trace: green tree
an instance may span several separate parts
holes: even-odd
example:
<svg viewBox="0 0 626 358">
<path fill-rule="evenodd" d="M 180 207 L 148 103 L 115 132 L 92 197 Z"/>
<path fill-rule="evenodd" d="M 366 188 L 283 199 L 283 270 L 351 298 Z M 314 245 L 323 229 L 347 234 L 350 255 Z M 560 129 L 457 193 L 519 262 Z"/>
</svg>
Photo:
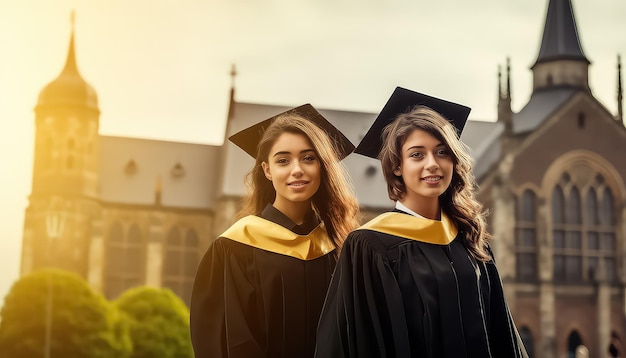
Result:
<svg viewBox="0 0 626 358">
<path fill-rule="evenodd" d="M 193 357 L 189 331 L 189 311 L 181 299 L 170 290 L 166 288 L 161 289 L 143 286 L 125 291 L 115 302 L 118 308 L 129 316 L 130 324 L 130 333 L 133 344 L 133 351 L 132 358 L 184 358 Z"/>
<path fill-rule="evenodd" d="M 46 348 L 50 350 L 50 358 L 63 357 L 84 358 L 109 357 L 124 358 L 129 357 L 132 347 L 128 331 L 128 322 L 118 310 L 100 294 L 95 293 L 81 277 L 73 273 L 55 269 L 44 269 L 25 276 L 16 281 L 5 298 L 5 302 L 0 313 L 0 357 L 19 358 L 44 357 Z"/>
</svg>

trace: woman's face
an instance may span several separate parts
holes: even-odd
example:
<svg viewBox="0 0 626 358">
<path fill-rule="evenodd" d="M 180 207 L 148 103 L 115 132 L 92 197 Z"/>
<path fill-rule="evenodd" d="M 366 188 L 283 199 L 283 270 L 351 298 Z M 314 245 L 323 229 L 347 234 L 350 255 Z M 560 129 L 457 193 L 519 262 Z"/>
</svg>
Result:
<svg viewBox="0 0 626 358">
<path fill-rule="evenodd" d="M 411 208 L 421 207 L 424 203 L 434 204 L 438 202 L 438 198 L 450 185 L 454 169 L 454 165 L 451 152 L 445 144 L 426 131 L 419 129 L 414 129 L 407 138 L 401 149 L 401 165 L 394 170 L 394 175 L 402 176 L 406 189 L 401 202 Z"/>
<path fill-rule="evenodd" d="M 281 211 L 287 212 L 296 205 L 310 205 L 311 199 L 320 187 L 321 177 L 321 164 L 319 158 L 310 141 L 305 135 L 286 132 L 280 135 L 271 147 L 267 161 L 262 163 L 263 169 L 266 176 L 271 181 L 276 192 L 274 206 Z"/>
</svg>

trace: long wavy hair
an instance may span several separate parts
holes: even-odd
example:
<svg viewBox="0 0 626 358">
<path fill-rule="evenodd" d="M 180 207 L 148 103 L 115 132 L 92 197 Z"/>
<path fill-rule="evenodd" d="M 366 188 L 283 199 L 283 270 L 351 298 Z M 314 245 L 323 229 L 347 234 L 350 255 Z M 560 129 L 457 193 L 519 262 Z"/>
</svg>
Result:
<svg viewBox="0 0 626 358">
<path fill-rule="evenodd" d="M 486 228 L 486 214 L 481 203 L 476 200 L 475 195 L 477 184 L 472 173 L 472 160 L 467 147 L 458 137 L 455 127 L 442 115 L 428 107 L 419 105 L 414 107 L 406 113 L 401 114 L 391 123 L 384 128 L 382 136 L 383 144 L 379 157 L 387 184 L 388 194 L 391 200 L 400 200 L 406 192 L 406 187 L 402 177 L 394 175 L 394 169 L 400 166 L 402 162 L 401 151 L 403 145 L 410 134 L 416 129 L 420 129 L 430 134 L 446 145 L 452 154 L 454 168 L 451 182 L 449 186 L 439 198 L 439 203 L 443 212 L 457 223 L 459 230 L 465 233 L 464 238 L 467 247 L 474 257 L 483 261 L 487 261 L 491 258 L 487 251 L 487 244 L 491 237 Z"/>
<path fill-rule="evenodd" d="M 360 221 L 360 214 L 358 202 L 354 194 L 353 187 L 345 168 L 338 158 L 337 148 L 325 131 L 312 122 L 296 114 L 286 114 L 276 118 L 266 130 L 258 145 L 255 164 L 246 176 L 247 194 L 243 200 L 242 210 L 237 214 L 237 218 L 249 215 L 259 215 L 267 205 L 275 200 L 276 192 L 271 181 L 266 178 L 262 165 L 263 162 L 268 162 L 271 148 L 280 135 L 286 132 L 303 135 L 309 139 L 320 160 L 321 168 L 321 181 L 319 189 L 312 198 L 312 208 L 324 224 L 330 238 L 339 252 L 348 233 L 358 226 Z"/>
</svg>

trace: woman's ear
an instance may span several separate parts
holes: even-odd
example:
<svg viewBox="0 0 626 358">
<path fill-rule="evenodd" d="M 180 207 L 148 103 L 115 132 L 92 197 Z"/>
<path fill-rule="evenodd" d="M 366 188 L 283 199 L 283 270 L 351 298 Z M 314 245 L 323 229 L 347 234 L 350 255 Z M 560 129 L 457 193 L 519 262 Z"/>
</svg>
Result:
<svg viewBox="0 0 626 358">
<path fill-rule="evenodd" d="M 395 173 L 393 174 L 399 177 L 401 176 L 401 168 L 402 167 L 398 166 L 394 169 L 393 173 Z"/>
<path fill-rule="evenodd" d="M 272 179 L 269 165 L 267 163 L 263 162 L 262 161 L 262 164 L 261 164 L 265 175 L 267 179 L 271 181 Z"/>
</svg>

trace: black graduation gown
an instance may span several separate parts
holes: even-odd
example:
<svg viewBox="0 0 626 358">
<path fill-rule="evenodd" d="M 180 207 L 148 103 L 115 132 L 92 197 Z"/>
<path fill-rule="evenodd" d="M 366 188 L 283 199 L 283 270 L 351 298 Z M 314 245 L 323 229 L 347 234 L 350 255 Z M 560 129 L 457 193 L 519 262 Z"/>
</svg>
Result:
<svg viewBox="0 0 626 358">
<path fill-rule="evenodd" d="M 221 236 L 210 245 L 199 266 L 195 279 L 190 308 L 190 321 L 191 337 L 196 358 L 312 357 L 314 353 L 316 327 L 325 296 L 336 261 L 334 251 L 311 259 L 297 258 L 284 253 L 279 253 L 255 247 L 258 243 L 244 243 Z M 260 226 L 246 225 L 242 230 L 251 230 L 252 238 L 275 232 L 299 239 L 306 243 L 306 237 L 297 235 L 283 226 L 289 227 L 295 231 L 302 230 L 270 205 L 262 214 L 265 219 L 255 217 Z M 326 231 L 315 223 L 307 229 L 314 228 L 311 235 L 321 228 L 323 232 L 318 234 L 327 236 Z"/>
<path fill-rule="evenodd" d="M 461 232 L 448 244 L 434 244 L 362 228 L 351 233 L 345 241 L 329 290 L 318 328 L 316 358 L 343 357 L 434 357 L 460 358 L 465 357 L 524 357 L 525 353 L 505 301 L 499 276 L 493 260 L 486 263 L 475 260 L 465 247 Z"/>
</svg>

